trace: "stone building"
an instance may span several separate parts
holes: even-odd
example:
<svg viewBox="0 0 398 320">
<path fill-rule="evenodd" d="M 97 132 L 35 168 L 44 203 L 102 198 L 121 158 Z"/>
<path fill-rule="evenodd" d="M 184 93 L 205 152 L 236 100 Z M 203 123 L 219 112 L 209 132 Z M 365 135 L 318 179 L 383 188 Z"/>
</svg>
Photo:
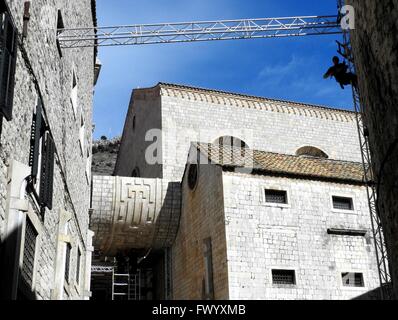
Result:
<svg viewBox="0 0 398 320">
<path fill-rule="evenodd" d="M 89 219 L 91 172 L 91 155 L 93 87 L 98 76 L 95 47 L 63 50 L 57 40 L 57 29 L 68 27 L 92 27 L 96 25 L 95 0 L 69 1 L 65 0 L 1 1 L 0 64 L 1 75 L 0 109 L 1 117 L 0 179 L 1 297 L 5 299 L 88 299 L 90 295 L 90 271 L 93 233 L 89 229 Z"/>
<path fill-rule="evenodd" d="M 106 288 L 94 285 L 112 268 L 131 274 L 133 293 L 125 292 L 124 298 L 213 299 L 351 299 L 365 296 L 379 286 L 366 192 L 363 177 L 355 113 L 325 107 L 161 83 L 152 88 L 134 90 L 126 121 L 113 176 L 93 176 L 92 228 L 95 233 L 94 246 L 98 250 L 95 263 L 98 272 L 93 284 L 99 291 L 93 289 L 93 297 L 105 296 Z"/>
</svg>

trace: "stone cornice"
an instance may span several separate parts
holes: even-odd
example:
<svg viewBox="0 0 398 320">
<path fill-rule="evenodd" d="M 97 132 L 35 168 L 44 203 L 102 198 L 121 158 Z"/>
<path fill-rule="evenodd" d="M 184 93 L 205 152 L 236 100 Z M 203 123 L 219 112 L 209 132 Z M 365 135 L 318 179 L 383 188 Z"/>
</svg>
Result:
<svg viewBox="0 0 398 320">
<path fill-rule="evenodd" d="M 352 122 L 356 120 L 355 112 L 331 108 L 324 106 L 320 106 L 295 102 L 271 99 L 219 91 L 164 83 L 160 83 L 153 88 L 143 89 L 138 89 L 137 92 L 142 91 L 138 96 L 145 92 L 175 98 L 208 103 L 233 106 L 256 110 L 260 110 L 297 115 L 342 122 Z"/>
</svg>

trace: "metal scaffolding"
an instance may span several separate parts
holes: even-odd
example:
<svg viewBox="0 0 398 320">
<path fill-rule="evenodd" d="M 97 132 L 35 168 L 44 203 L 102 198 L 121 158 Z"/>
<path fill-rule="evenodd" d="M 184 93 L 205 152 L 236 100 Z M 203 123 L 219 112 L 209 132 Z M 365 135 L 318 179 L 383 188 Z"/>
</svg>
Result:
<svg viewBox="0 0 398 320">
<path fill-rule="evenodd" d="M 332 16 L 308 16 L 273 18 L 233 20 L 175 23 L 153 24 L 148 24 L 125 26 L 63 29 L 58 29 L 58 40 L 62 48 L 77 48 L 82 47 L 105 46 L 136 45 L 207 41 L 285 37 L 318 35 L 333 34 L 341 34 L 341 28 L 338 22 L 338 15 Z"/>
<path fill-rule="evenodd" d="M 388 262 L 387 252 L 382 225 L 380 213 L 380 209 L 378 205 L 377 184 L 375 180 L 379 178 L 374 174 L 373 169 L 369 141 L 369 131 L 364 121 L 365 108 L 361 103 L 359 88 L 352 86 L 354 110 L 356 115 L 362 159 L 364 171 L 364 181 L 366 184 L 373 236 L 377 261 L 380 284 L 381 285 L 380 292 L 382 301 L 391 299 L 391 279 Z M 354 59 L 351 44 L 351 39 L 349 30 L 343 30 L 343 44 L 340 45 L 340 53 L 346 58 L 349 69 L 352 73 L 356 74 Z M 345 0 L 337 0 L 340 12 L 344 5 Z"/>
</svg>

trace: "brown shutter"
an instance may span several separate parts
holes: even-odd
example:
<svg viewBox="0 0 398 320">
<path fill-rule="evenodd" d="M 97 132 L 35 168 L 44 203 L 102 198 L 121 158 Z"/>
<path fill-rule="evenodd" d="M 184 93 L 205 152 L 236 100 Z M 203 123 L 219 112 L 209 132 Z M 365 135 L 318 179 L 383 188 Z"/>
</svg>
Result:
<svg viewBox="0 0 398 320">
<path fill-rule="evenodd" d="M 45 141 L 43 144 L 41 173 L 40 184 L 40 204 L 44 207 L 46 207 L 51 210 L 52 208 L 53 193 L 54 165 L 55 145 L 50 133 L 46 131 L 45 137 Z"/>
<path fill-rule="evenodd" d="M 17 56 L 17 30 L 13 24 L 8 13 L 6 12 L 0 15 L 0 22 L 2 26 L 0 37 L 0 103 L 0 111 L 9 122 L 12 118 L 12 114 L 14 90 L 15 72 Z"/>
</svg>

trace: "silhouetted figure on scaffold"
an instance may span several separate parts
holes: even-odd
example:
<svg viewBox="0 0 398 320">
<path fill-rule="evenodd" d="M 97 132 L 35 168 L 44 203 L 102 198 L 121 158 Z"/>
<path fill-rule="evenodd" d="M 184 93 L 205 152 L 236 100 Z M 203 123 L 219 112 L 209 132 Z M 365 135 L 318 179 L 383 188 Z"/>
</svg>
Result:
<svg viewBox="0 0 398 320">
<path fill-rule="evenodd" d="M 333 57 L 333 61 L 334 65 L 324 74 L 324 79 L 326 79 L 333 76 L 340 85 L 343 90 L 345 86 L 350 84 L 353 85 L 356 89 L 357 87 L 357 75 L 353 74 L 352 72 L 348 72 L 348 67 L 345 62 L 341 63 L 339 59 L 337 56 Z"/>
</svg>

